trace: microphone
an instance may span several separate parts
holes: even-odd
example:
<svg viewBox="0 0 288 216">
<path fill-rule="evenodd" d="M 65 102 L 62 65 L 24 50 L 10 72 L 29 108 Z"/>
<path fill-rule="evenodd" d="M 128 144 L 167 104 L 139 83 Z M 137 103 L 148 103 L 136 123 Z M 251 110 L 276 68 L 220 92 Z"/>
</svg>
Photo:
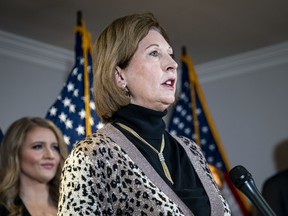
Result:
<svg viewBox="0 0 288 216">
<path fill-rule="evenodd" d="M 246 195 L 249 199 L 255 206 L 261 214 L 261 215 L 266 216 L 276 216 L 276 215 L 271 208 L 267 203 L 258 190 L 253 179 L 251 174 L 243 167 L 243 166 L 239 165 L 230 170 L 229 175 L 232 182 L 235 186 L 237 188 Z"/>
</svg>

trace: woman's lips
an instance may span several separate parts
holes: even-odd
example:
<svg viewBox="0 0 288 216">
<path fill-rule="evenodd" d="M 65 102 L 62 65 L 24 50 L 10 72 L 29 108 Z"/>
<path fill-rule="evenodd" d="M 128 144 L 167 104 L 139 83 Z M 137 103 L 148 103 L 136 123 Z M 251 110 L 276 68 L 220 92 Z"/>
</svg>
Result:
<svg viewBox="0 0 288 216">
<path fill-rule="evenodd" d="M 41 166 L 47 169 L 51 169 L 55 166 L 54 165 L 53 163 L 44 163 L 46 164 L 41 164 Z"/>
<path fill-rule="evenodd" d="M 163 85 L 170 88 L 170 89 L 174 89 L 175 79 L 171 78 L 172 79 L 169 79 L 162 83 L 162 85 Z"/>
</svg>

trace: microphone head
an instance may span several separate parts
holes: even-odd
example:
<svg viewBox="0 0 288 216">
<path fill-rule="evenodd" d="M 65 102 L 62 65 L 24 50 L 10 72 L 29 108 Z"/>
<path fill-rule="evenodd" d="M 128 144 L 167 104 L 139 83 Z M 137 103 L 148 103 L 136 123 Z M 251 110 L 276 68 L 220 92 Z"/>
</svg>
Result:
<svg viewBox="0 0 288 216">
<path fill-rule="evenodd" d="M 252 176 L 243 166 L 239 165 L 230 170 L 229 175 L 232 182 L 239 190 L 245 183 L 245 182 L 249 181 L 253 181 Z"/>
</svg>

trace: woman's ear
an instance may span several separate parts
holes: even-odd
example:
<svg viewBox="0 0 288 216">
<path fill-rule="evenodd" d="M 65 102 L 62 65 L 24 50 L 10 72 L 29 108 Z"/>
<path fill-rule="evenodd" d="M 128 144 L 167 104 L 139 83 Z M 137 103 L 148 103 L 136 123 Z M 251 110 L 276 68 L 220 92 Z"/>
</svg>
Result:
<svg viewBox="0 0 288 216">
<path fill-rule="evenodd" d="M 126 83 L 122 75 L 123 74 L 123 70 L 118 66 L 116 66 L 115 69 L 115 80 L 118 87 L 122 87 L 124 85 L 122 84 L 126 85 Z"/>
</svg>

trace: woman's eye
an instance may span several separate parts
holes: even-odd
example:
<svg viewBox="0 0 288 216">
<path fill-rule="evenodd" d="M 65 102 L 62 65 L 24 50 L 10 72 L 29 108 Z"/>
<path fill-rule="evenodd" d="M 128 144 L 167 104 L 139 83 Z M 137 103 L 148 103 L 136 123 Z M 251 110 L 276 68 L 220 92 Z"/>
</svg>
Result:
<svg viewBox="0 0 288 216">
<path fill-rule="evenodd" d="M 169 54 L 172 59 L 175 59 L 175 57 L 173 53 L 171 54 Z"/>
<path fill-rule="evenodd" d="M 159 52 L 155 50 L 155 51 L 150 52 L 151 57 L 152 56 L 156 56 L 155 57 L 159 55 Z"/>
<path fill-rule="evenodd" d="M 42 147 L 42 145 L 40 144 L 36 144 L 38 145 L 35 145 L 31 148 L 36 149 L 41 149 Z"/>
<path fill-rule="evenodd" d="M 53 149 L 57 151 L 59 151 L 59 146 L 53 146 Z"/>
</svg>

